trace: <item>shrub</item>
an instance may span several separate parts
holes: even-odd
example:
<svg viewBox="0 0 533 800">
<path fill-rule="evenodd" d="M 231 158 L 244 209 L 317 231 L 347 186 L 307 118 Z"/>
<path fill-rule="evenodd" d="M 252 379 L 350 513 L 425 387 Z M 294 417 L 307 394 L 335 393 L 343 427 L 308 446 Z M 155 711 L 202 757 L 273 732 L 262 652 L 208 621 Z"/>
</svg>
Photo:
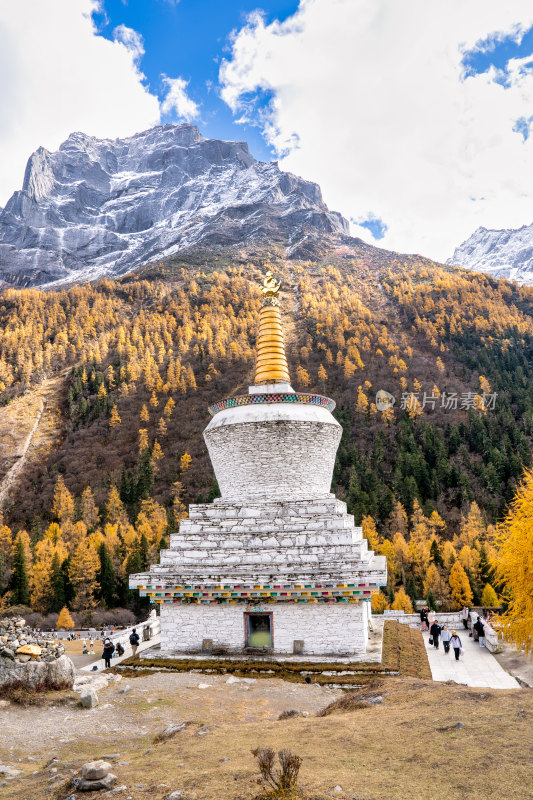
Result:
<svg viewBox="0 0 533 800">
<path fill-rule="evenodd" d="M 293 754 L 288 750 L 279 750 L 278 755 L 280 769 L 274 770 L 275 756 L 275 751 L 271 748 L 257 748 L 251 751 L 257 760 L 262 779 L 272 791 L 270 797 L 287 797 L 296 790 L 296 785 L 299 772 L 302 761 L 301 757 Z"/>
</svg>

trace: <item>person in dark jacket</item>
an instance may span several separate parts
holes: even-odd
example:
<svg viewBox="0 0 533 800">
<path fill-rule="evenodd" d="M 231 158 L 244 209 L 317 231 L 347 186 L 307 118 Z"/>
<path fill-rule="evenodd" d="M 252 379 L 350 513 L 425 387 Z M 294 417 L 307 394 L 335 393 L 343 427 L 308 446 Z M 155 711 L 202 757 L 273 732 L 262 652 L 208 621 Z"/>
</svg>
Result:
<svg viewBox="0 0 533 800">
<path fill-rule="evenodd" d="M 123 656 L 125 651 L 121 643 L 119 641 L 116 646 L 116 650 L 119 657 Z"/>
<path fill-rule="evenodd" d="M 430 635 L 433 640 L 433 645 L 437 650 L 439 647 L 439 639 L 441 632 L 441 628 L 439 625 L 437 620 L 435 619 L 430 628 Z"/>
<path fill-rule="evenodd" d="M 140 642 L 140 638 L 136 631 L 135 627 L 129 637 L 130 644 L 132 648 L 132 652 L 133 656 L 135 656 L 138 646 Z"/>
<path fill-rule="evenodd" d="M 104 639 L 102 656 L 104 660 L 106 669 L 111 667 L 111 659 L 113 654 L 115 650 L 115 646 L 109 638 Z"/>
<path fill-rule="evenodd" d="M 421 631 L 425 631 L 428 626 L 428 609 L 427 607 L 423 607 L 420 611 L 421 627 Z"/>
<path fill-rule="evenodd" d="M 474 627 L 478 635 L 480 647 L 484 647 L 484 624 L 481 616 L 477 616 L 479 617 L 474 625 Z"/>
</svg>

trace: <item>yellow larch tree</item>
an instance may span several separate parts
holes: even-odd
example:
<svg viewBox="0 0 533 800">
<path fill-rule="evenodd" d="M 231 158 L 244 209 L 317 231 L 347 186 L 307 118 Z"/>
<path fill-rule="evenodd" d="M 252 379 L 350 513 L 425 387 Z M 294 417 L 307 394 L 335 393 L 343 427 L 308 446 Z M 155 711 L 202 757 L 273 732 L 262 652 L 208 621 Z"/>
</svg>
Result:
<svg viewBox="0 0 533 800">
<path fill-rule="evenodd" d="M 82 493 L 80 503 L 80 507 L 81 519 L 86 526 L 88 531 L 94 530 L 99 525 L 99 513 L 91 487 L 87 486 Z"/>
<path fill-rule="evenodd" d="M 180 472 L 182 475 L 189 470 L 192 460 L 192 458 L 188 452 L 185 452 L 180 459 Z"/>
<path fill-rule="evenodd" d="M 371 599 L 371 607 L 372 613 L 377 614 L 382 614 L 388 605 L 388 601 L 386 596 L 381 591 L 377 591 L 372 594 Z"/>
<path fill-rule="evenodd" d="M 455 603 L 458 608 L 466 606 L 471 606 L 473 599 L 473 595 L 468 578 L 464 569 L 460 563 L 456 561 L 451 568 L 449 578 L 449 584 L 452 596 Z"/>
<path fill-rule="evenodd" d="M 72 630 L 75 626 L 74 620 L 73 620 L 68 608 L 65 605 L 60 611 L 56 625 L 56 630 Z"/>
<path fill-rule="evenodd" d="M 487 583 L 484 588 L 482 594 L 481 603 L 483 607 L 494 608 L 500 606 L 499 601 L 496 593 L 494 589 L 491 585 Z"/>
<path fill-rule="evenodd" d="M 148 434 L 148 430 L 142 428 L 138 430 L 139 436 L 138 448 L 140 455 L 147 449 L 149 445 Z"/>
<path fill-rule="evenodd" d="M 113 484 L 110 489 L 106 504 L 106 521 L 112 524 L 115 524 L 125 520 L 127 516 L 116 485 Z"/>
<path fill-rule="evenodd" d="M 112 405 L 110 414 L 109 425 L 112 428 L 118 425 L 120 425 L 121 421 L 121 417 L 120 417 L 116 403 Z"/>
<path fill-rule="evenodd" d="M 76 610 L 86 611 L 94 608 L 96 604 L 96 600 L 95 596 L 100 587 L 97 580 L 97 575 L 100 568 L 100 560 L 96 550 L 89 540 L 80 543 L 77 547 L 72 557 L 70 565 L 69 576 L 75 592 L 74 606 Z"/>
<path fill-rule="evenodd" d="M 63 478 L 60 474 L 57 479 L 54 491 L 52 513 L 59 521 L 61 525 L 66 521 L 72 521 L 74 517 L 74 499 L 72 495 L 65 485 Z"/>
<path fill-rule="evenodd" d="M 302 365 L 298 365 L 296 372 L 296 380 L 299 387 L 306 388 L 310 385 L 311 382 L 310 377 L 308 372 Z"/>
<path fill-rule="evenodd" d="M 406 613 L 409 614 L 413 613 L 413 609 L 411 601 L 409 597 L 405 591 L 402 585 L 395 593 L 393 602 L 390 606 L 391 609 L 396 610 L 402 610 Z"/>
<path fill-rule="evenodd" d="M 500 618 L 501 630 L 508 641 L 515 645 L 517 649 L 523 648 L 528 655 L 533 655 L 533 469 L 527 469 L 514 497 L 508 513 L 498 529 L 497 540 L 496 574 L 498 579 L 504 587 L 503 596 L 507 603 L 507 608 Z"/>
</svg>

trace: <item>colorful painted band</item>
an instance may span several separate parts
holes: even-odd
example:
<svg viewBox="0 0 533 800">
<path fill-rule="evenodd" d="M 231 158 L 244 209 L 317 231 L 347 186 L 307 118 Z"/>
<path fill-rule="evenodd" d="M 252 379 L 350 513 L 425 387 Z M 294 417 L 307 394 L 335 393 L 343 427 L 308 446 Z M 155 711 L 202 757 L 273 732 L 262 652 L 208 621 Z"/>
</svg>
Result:
<svg viewBox="0 0 533 800">
<path fill-rule="evenodd" d="M 137 585 L 140 595 L 149 598 L 151 602 L 216 603 L 242 603 L 259 602 L 270 603 L 303 602 L 307 603 L 326 602 L 357 602 L 370 599 L 379 586 L 367 583 L 338 583 L 316 584 L 249 585 L 219 584 L 181 585 L 177 586 L 161 585 Z"/>
<path fill-rule="evenodd" d="M 256 404 L 283 403 L 293 403 L 313 405 L 323 407 L 332 412 L 336 405 L 335 401 L 324 396 L 318 395 L 299 393 L 282 393 L 278 394 L 255 394 L 238 396 L 222 400 L 210 406 L 208 410 L 212 416 L 223 410 L 235 407 Z"/>
</svg>

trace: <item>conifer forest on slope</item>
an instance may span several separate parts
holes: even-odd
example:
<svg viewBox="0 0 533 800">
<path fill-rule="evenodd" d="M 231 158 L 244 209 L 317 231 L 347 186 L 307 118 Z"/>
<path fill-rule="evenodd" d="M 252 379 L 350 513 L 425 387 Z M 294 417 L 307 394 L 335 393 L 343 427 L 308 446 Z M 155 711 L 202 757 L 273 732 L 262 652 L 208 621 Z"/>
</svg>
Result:
<svg viewBox="0 0 533 800">
<path fill-rule="evenodd" d="M 119 279 L 52 292 L 6 289 L 0 296 L 0 402 L 5 406 L 55 376 L 61 376 L 56 435 L 26 467 L 9 493 L 0 527 L 1 584 L 6 601 L 27 603 L 40 612 L 58 611 L 64 602 L 80 610 L 100 602 L 109 607 L 133 602 L 127 591 L 126 574 L 153 563 L 190 502 L 210 501 L 218 493 L 201 433 L 208 421 L 207 406 L 218 399 L 243 392 L 253 380 L 255 335 L 260 301 L 258 282 L 268 266 L 283 282 L 281 299 L 292 386 L 334 397 L 343 434 L 335 468 L 333 490 L 344 500 L 376 550 L 388 555 L 391 600 L 403 585 L 411 598 L 431 593 L 449 606 L 471 598 L 480 603 L 484 587 L 492 582 L 493 526 L 502 517 L 530 460 L 533 431 L 533 289 L 423 260 L 363 247 L 358 255 L 333 254 L 313 262 L 286 262 L 275 255 L 228 259 L 210 253 L 192 260 L 177 259 Z M 389 391 L 397 400 L 390 411 L 376 409 L 376 391 Z M 28 574 L 21 594 L 13 576 L 17 568 Z"/>
</svg>

